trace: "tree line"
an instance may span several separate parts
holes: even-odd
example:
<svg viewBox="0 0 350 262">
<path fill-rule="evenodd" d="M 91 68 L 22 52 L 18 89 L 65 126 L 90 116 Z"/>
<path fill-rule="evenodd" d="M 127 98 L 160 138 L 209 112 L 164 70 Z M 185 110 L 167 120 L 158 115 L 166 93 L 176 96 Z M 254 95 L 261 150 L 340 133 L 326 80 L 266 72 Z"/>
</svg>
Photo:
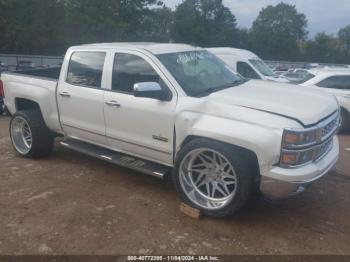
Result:
<svg viewBox="0 0 350 262">
<path fill-rule="evenodd" d="M 40 54 L 45 55 L 62 55 L 69 46 L 87 43 L 102 42 L 142 41 L 163 42 L 178 42 L 187 43 L 204 47 L 225 46 L 249 49 L 265 59 L 336 63 L 350 63 L 350 25 L 339 30 L 338 35 L 331 35 L 321 32 L 310 40 L 307 29 L 308 23 L 305 15 L 297 11 L 296 7 L 282 2 L 274 6 L 270 5 L 262 9 L 250 29 L 239 28 L 234 13 L 228 8 L 223 5 L 222 0 L 185 0 L 173 10 L 164 5 L 161 1 L 154 0 L 27 0 L 0 0 L 0 53 Z"/>
</svg>

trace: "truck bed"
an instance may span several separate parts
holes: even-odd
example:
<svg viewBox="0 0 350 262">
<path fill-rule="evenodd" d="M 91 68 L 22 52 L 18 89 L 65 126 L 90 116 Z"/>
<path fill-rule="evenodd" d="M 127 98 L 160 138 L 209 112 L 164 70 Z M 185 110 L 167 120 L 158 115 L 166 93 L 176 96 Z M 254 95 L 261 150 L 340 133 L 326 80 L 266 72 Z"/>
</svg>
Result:
<svg viewBox="0 0 350 262">
<path fill-rule="evenodd" d="M 15 71 L 14 73 L 22 75 L 31 76 L 42 77 L 57 80 L 59 79 L 60 73 L 61 68 L 59 67 L 51 67 L 53 68 L 35 69 L 25 70 L 19 71 Z"/>
<path fill-rule="evenodd" d="M 60 72 L 60 67 L 55 68 L 40 69 L 11 72 L 4 72 L 1 74 L 1 78 L 4 84 L 5 103 L 11 114 L 15 113 L 17 110 L 17 103 L 22 100 L 28 100 L 37 103 L 41 111 L 46 124 L 52 131 L 61 132 L 61 127 L 59 121 L 56 99 L 56 90 Z"/>
</svg>

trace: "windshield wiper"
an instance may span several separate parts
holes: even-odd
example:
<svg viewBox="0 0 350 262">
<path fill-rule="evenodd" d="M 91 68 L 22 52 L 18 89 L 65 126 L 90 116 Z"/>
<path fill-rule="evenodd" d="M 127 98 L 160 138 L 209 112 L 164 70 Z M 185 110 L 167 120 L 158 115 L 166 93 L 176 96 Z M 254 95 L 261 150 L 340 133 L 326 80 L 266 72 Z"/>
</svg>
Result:
<svg viewBox="0 0 350 262">
<path fill-rule="evenodd" d="M 229 88 L 240 85 L 250 80 L 248 79 L 240 79 L 242 80 L 238 80 L 232 83 L 217 87 L 210 87 L 206 89 L 202 90 L 199 91 L 194 94 L 194 96 L 199 97 L 204 96 L 205 94 L 209 95 L 215 92 L 216 92 Z"/>
</svg>

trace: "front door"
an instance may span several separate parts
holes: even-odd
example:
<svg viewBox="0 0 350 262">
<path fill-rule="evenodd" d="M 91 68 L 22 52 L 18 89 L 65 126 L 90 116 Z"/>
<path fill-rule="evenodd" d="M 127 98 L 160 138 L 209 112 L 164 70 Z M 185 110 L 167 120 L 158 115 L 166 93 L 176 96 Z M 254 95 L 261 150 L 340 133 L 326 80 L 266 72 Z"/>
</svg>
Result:
<svg viewBox="0 0 350 262">
<path fill-rule="evenodd" d="M 102 77 L 106 54 L 106 52 L 80 51 L 72 53 L 67 70 L 67 74 L 64 79 L 60 79 L 57 96 L 58 105 L 62 127 L 67 136 L 95 143 L 99 145 L 106 145 L 107 141 L 105 135 L 105 125 L 103 109 L 103 100 L 104 92 L 101 88 L 103 85 Z"/>
<path fill-rule="evenodd" d="M 165 164 L 172 165 L 172 160 L 175 114 L 176 101 L 177 97 L 164 81 L 160 75 L 161 73 L 156 66 L 152 66 L 152 62 L 148 57 L 138 53 L 126 53 L 117 53 L 114 57 L 113 68 L 110 79 L 111 86 L 110 91 L 106 91 L 104 99 L 104 108 L 106 123 L 106 133 L 110 147 L 126 153 Z M 133 94 L 133 85 L 140 82 L 158 82 L 165 89 L 169 91 L 169 101 L 161 101 L 156 99 L 135 97 Z"/>
</svg>

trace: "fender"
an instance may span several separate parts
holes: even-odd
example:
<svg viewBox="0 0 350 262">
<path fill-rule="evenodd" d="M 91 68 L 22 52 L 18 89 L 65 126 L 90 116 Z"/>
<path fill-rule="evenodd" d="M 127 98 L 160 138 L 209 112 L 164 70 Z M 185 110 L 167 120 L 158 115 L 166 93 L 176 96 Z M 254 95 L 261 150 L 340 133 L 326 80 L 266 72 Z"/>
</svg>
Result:
<svg viewBox="0 0 350 262">
<path fill-rule="evenodd" d="M 202 137 L 215 140 L 232 145 L 241 147 L 254 152 L 257 157 L 260 171 L 263 172 L 279 161 L 282 135 L 283 130 L 270 128 L 236 120 L 229 120 L 226 118 L 210 115 L 191 112 L 183 112 L 176 120 L 175 126 L 176 132 L 175 154 L 177 154 L 181 148 L 183 143 L 187 137 L 192 136 Z"/>
</svg>

